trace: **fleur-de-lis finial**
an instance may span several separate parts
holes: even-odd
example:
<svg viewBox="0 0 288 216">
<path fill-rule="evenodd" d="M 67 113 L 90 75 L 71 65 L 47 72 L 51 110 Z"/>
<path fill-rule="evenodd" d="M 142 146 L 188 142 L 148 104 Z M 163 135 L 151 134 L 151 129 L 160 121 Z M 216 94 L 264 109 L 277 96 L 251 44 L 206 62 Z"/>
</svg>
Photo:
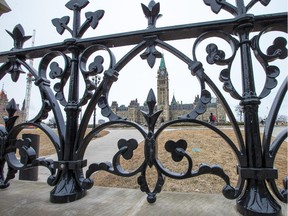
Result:
<svg viewBox="0 0 288 216">
<path fill-rule="evenodd" d="M 6 110 L 8 113 L 9 118 L 13 117 L 17 110 L 17 106 L 15 101 L 13 97 L 8 103 L 6 107 Z"/>
<path fill-rule="evenodd" d="M 154 67 L 156 60 L 156 58 L 162 58 L 162 53 L 161 53 L 156 49 L 155 44 L 155 40 L 158 39 L 154 36 L 150 37 L 147 37 L 146 39 L 148 46 L 145 51 L 145 52 L 140 55 L 140 56 L 142 59 L 146 59 L 149 66 L 152 68 Z"/>
<path fill-rule="evenodd" d="M 13 38 L 14 42 L 14 47 L 15 49 L 19 49 L 23 48 L 24 43 L 33 36 L 25 36 L 25 32 L 21 24 L 19 24 L 15 26 L 12 32 L 12 34 L 10 31 L 6 30 L 7 33 Z"/>
<path fill-rule="evenodd" d="M 154 110 L 156 103 L 156 98 L 154 93 L 152 89 L 151 88 L 148 94 L 147 100 L 148 110 L 149 110 L 148 113 L 141 111 L 147 122 L 148 127 L 149 131 L 153 132 L 155 127 L 155 125 L 160 114 L 161 114 L 162 110 L 160 110 L 156 112 L 154 112 Z"/>
<path fill-rule="evenodd" d="M 155 3 L 155 1 L 153 0 L 151 0 L 148 6 L 149 7 L 145 6 L 147 5 L 141 4 L 143 12 L 144 12 L 145 16 L 148 20 L 148 28 L 154 28 L 156 27 L 156 23 L 158 19 L 159 18 L 163 15 L 159 14 L 160 10 L 160 3 Z"/>
<path fill-rule="evenodd" d="M 0 68 L 0 74 L 4 72 L 5 73 L 10 73 L 11 75 L 12 80 L 15 82 L 17 81 L 21 73 L 25 73 L 21 68 L 21 66 L 18 60 L 16 60 L 20 58 L 19 56 L 9 56 L 8 58 L 9 60 L 10 61 L 3 65 L 5 66 Z M 25 33 L 24 29 L 21 24 L 19 24 L 15 26 L 12 32 L 11 32 L 7 30 L 5 31 L 13 38 L 14 42 L 14 48 L 12 49 L 22 49 L 25 42 L 33 36 L 25 36 Z M 22 58 L 20 59 L 25 59 L 25 57 L 20 57 Z"/>
<path fill-rule="evenodd" d="M 263 5 L 266 6 L 269 4 L 271 0 L 251 0 L 245 7 L 244 0 L 238 0 L 236 1 L 237 5 L 237 7 L 236 7 L 229 3 L 225 0 L 203 0 L 206 5 L 210 6 L 212 11 L 217 14 L 218 14 L 221 9 L 223 9 L 227 11 L 236 17 L 247 13 L 255 4 L 259 2 Z"/>
<path fill-rule="evenodd" d="M 15 100 L 12 98 L 8 103 L 6 107 L 6 110 L 8 114 L 8 117 L 4 117 L 5 125 L 6 129 L 8 132 L 14 127 L 15 123 L 18 118 L 17 114 L 15 117 L 14 115 L 17 111 L 17 106 Z"/>
<path fill-rule="evenodd" d="M 87 0 L 70 0 L 65 6 L 69 9 L 73 11 L 74 11 L 74 18 L 73 29 L 69 28 L 68 25 L 70 18 L 69 16 L 64 16 L 61 18 L 56 18 L 52 20 L 52 24 L 56 27 L 57 32 L 62 35 L 63 34 L 65 30 L 69 31 L 72 36 L 76 38 L 81 38 L 86 31 L 89 27 L 90 26 L 94 29 L 96 28 L 98 24 L 100 19 L 104 16 L 104 11 L 102 10 L 98 10 L 94 12 L 89 12 L 85 13 L 86 20 L 80 27 L 80 13 L 82 9 L 86 7 L 89 3 L 89 1 Z"/>
</svg>

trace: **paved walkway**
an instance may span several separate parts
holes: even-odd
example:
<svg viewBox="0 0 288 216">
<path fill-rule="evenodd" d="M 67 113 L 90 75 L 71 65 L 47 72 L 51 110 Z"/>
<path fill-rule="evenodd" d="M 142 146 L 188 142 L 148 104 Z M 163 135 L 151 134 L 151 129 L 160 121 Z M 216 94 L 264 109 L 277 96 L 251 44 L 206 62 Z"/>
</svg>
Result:
<svg viewBox="0 0 288 216">
<path fill-rule="evenodd" d="M 71 203 L 61 204 L 53 204 L 49 202 L 49 195 L 52 188 L 43 182 L 35 182 L 12 180 L 10 188 L 0 191 L 1 200 L 0 203 L 0 216 L 53 216 L 57 215 L 62 216 L 126 216 L 215 216 L 241 216 L 236 210 L 236 200 L 226 200 L 222 194 L 185 193 L 169 192 L 161 192 L 157 197 L 157 201 L 153 204 L 149 204 L 146 200 L 146 195 L 139 190 L 131 189 L 97 187 L 93 187 L 84 198 Z M 282 215 L 287 216 L 287 206 L 282 204 Z"/>
<path fill-rule="evenodd" d="M 152 204 L 147 203 L 145 194 L 138 190 L 128 189 L 112 188 L 94 187 L 89 191 L 87 196 L 75 202 L 66 204 L 53 204 L 49 202 L 49 193 L 51 189 L 47 184 L 40 182 L 12 181 L 10 188 L 0 191 L 1 198 L 0 205 L 0 216 L 34 216 L 39 215 L 44 216 L 48 215 L 71 216 L 115 216 L 153 216 L 185 216 L 189 215 L 200 216 L 239 216 L 235 209 L 235 201 L 227 200 L 219 194 L 212 195 L 189 193 L 177 193 L 163 192 L 159 194 L 156 203 Z"/>
<path fill-rule="evenodd" d="M 117 146 L 118 141 L 123 138 L 124 139 L 128 140 L 133 138 L 140 142 L 144 139 L 142 135 L 137 131 L 133 129 L 111 129 L 113 130 L 109 130 L 109 134 L 105 136 L 92 141 L 87 148 L 87 149 L 85 153 L 85 157 L 88 161 L 99 162 L 108 161 L 112 161 L 112 159 L 116 152 L 119 150 Z"/>
</svg>

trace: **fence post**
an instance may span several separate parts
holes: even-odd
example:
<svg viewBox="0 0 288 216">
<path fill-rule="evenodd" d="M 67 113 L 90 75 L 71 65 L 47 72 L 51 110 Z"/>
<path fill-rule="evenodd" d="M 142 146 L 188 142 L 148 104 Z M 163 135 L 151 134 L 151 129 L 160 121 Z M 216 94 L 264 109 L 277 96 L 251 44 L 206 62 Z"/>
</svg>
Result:
<svg viewBox="0 0 288 216">
<path fill-rule="evenodd" d="M 19 180 L 23 180 L 36 181 L 38 180 L 38 166 L 34 167 L 32 167 L 25 169 L 19 171 Z M 23 139 L 28 138 L 31 140 L 31 147 L 35 150 L 36 154 L 36 157 L 40 156 L 39 155 L 39 150 L 40 136 L 36 134 L 23 134 L 22 137 Z M 20 160 L 22 163 L 22 158 Z"/>
</svg>

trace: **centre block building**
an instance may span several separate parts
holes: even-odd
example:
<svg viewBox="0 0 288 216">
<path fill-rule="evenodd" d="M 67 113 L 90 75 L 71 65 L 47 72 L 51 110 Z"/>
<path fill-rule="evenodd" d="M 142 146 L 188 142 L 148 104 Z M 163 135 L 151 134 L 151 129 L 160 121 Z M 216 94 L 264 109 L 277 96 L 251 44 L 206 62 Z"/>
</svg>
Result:
<svg viewBox="0 0 288 216">
<path fill-rule="evenodd" d="M 177 101 L 174 95 L 170 103 L 169 96 L 169 77 L 165 62 L 163 54 L 157 74 L 157 99 L 156 110 L 163 110 L 159 118 L 159 123 L 165 122 L 177 119 L 181 116 L 187 115 L 189 113 L 195 108 L 199 100 L 199 95 L 196 96 L 193 103 L 186 104 L 177 102 Z M 145 102 L 142 106 L 139 104 L 137 99 L 130 101 L 129 107 L 124 105 L 119 106 L 117 101 L 113 101 L 111 107 L 112 111 L 119 116 L 138 123 L 145 125 L 146 121 L 139 110 L 148 111 L 148 107 Z M 218 101 L 216 98 L 212 98 L 209 104 L 207 104 L 207 109 L 205 113 L 196 118 L 203 121 L 209 121 L 210 112 L 217 116 L 217 122 L 222 123 L 226 123 L 226 115 L 222 105 Z"/>
</svg>

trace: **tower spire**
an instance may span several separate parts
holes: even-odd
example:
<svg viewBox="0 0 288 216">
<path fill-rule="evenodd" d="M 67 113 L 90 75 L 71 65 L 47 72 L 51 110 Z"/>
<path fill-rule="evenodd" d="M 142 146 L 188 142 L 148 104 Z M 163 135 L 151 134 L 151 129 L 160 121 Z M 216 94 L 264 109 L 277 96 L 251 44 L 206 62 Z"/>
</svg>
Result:
<svg viewBox="0 0 288 216">
<path fill-rule="evenodd" d="M 165 70 L 166 69 L 165 58 L 164 60 L 164 55 L 162 52 L 162 56 L 159 68 L 161 70 Z"/>
<path fill-rule="evenodd" d="M 165 62 L 164 55 L 162 52 L 162 56 L 158 71 L 158 76 L 161 76 L 168 77 L 168 74 Z"/>
<path fill-rule="evenodd" d="M 162 52 L 162 56 L 160 64 L 158 71 L 157 82 L 157 103 L 158 109 L 159 109 L 163 110 L 160 120 L 162 122 L 168 121 L 170 119 L 169 114 L 169 81 L 168 74 L 163 53 Z"/>
</svg>

